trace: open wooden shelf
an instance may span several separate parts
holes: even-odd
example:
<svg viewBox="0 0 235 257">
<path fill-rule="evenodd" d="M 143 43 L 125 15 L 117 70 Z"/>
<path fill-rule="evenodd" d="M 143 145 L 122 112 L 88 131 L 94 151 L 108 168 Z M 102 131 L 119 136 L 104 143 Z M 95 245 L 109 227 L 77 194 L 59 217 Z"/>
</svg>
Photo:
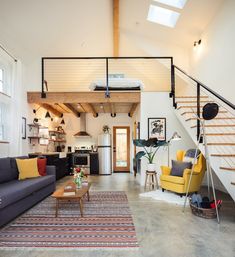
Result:
<svg viewBox="0 0 235 257">
<path fill-rule="evenodd" d="M 53 133 L 62 135 L 66 135 L 66 133 L 64 132 L 53 130 L 49 130 L 49 133 Z"/>
</svg>

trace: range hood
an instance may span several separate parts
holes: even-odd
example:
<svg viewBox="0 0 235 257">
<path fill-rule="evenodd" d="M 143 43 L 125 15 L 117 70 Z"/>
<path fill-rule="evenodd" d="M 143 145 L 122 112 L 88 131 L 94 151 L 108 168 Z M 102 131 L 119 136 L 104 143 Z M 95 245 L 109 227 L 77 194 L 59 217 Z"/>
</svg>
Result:
<svg viewBox="0 0 235 257">
<path fill-rule="evenodd" d="M 74 137 L 91 137 L 91 135 L 86 132 L 86 113 L 80 113 L 80 128 L 79 133 L 78 131 L 75 135 L 74 133 Z"/>
</svg>

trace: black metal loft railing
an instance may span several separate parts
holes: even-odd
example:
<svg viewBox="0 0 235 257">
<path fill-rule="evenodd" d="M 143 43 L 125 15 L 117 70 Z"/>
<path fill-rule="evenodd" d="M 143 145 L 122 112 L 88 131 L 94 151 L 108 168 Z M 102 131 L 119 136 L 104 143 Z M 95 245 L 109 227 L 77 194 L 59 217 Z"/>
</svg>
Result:
<svg viewBox="0 0 235 257">
<path fill-rule="evenodd" d="M 200 119 L 201 114 L 200 110 L 201 102 L 201 89 L 203 89 L 207 92 L 208 92 L 214 97 L 219 100 L 227 106 L 231 108 L 233 110 L 235 110 L 235 105 L 213 90 L 198 80 L 189 75 L 183 70 L 177 66 L 176 65 L 172 65 L 171 70 L 172 83 L 171 86 L 172 86 L 170 96 L 171 97 L 173 98 L 173 105 L 176 109 L 177 108 L 177 104 L 175 98 L 176 97 L 175 93 L 176 89 L 175 76 L 176 70 L 180 73 L 184 75 L 190 80 L 195 83 L 196 83 L 196 95 L 197 99 L 196 103 L 197 115 Z M 199 137 L 200 133 L 200 122 L 201 121 L 197 120 L 197 137 Z"/>
<path fill-rule="evenodd" d="M 109 71 L 111 70 L 112 66 L 112 61 L 115 60 L 141 60 L 156 60 L 161 61 L 166 60 L 167 62 L 167 68 L 166 70 L 168 71 L 167 76 L 169 76 L 170 72 L 169 68 L 171 67 L 172 70 L 173 64 L 173 57 L 43 57 L 41 60 L 41 71 L 42 69 L 41 77 L 42 81 L 41 82 L 41 96 L 42 98 L 46 98 L 46 93 L 50 87 L 50 83 L 47 81 L 46 76 L 46 65 L 47 61 L 58 60 L 58 62 L 63 61 L 69 62 L 69 61 L 88 60 L 86 61 L 94 60 L 94 62 L 99 61 L 103 62 L 99 65 L 101 65 L 103 70 L 106 83 L 106 87 L 105 96 L 106 98 L 110 97 L 109 84 Z M 170 80 L 171 88 L 175 88 L 173 86 L 174 80 L 174 76 L 171 76 Z"/>
</svg>

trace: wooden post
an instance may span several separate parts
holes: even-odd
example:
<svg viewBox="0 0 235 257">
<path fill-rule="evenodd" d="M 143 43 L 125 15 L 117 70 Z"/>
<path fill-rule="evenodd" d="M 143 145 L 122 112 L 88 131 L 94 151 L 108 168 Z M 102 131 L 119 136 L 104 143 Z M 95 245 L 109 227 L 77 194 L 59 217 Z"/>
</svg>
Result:
<svg viewBox="0 0 235 257">
<path fill-rule="evenodd" d="M 119 55 L 119 0 L 113 0 L 113 55 L 114 57 L 118 57 Z"/>
</svg>

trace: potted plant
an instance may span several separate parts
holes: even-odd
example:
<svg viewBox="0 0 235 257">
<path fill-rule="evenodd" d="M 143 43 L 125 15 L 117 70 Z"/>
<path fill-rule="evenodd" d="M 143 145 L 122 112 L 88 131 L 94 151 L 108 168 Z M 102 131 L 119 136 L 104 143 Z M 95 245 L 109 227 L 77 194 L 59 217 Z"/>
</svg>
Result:
<svg viewBox="0 0 235 257">
<path fill-rule="evenodd" d="M 144 151 L 141 151 L 136 154 L 135 159 L 137 160 L 143 157 L 147 158 L 148 162 L 148 165 L 147 170 L 150 171 L 155 171 L 155 167 L 154 158 L 159 148 L 167 144 L 166 141 L 158 141 L 158 139 L 156 138 L 151 138 L 147 140 L 141 139 L 137 139 L 133 140 L 134 145 L 137 147 L 143 147 Z"/>
</svg>

